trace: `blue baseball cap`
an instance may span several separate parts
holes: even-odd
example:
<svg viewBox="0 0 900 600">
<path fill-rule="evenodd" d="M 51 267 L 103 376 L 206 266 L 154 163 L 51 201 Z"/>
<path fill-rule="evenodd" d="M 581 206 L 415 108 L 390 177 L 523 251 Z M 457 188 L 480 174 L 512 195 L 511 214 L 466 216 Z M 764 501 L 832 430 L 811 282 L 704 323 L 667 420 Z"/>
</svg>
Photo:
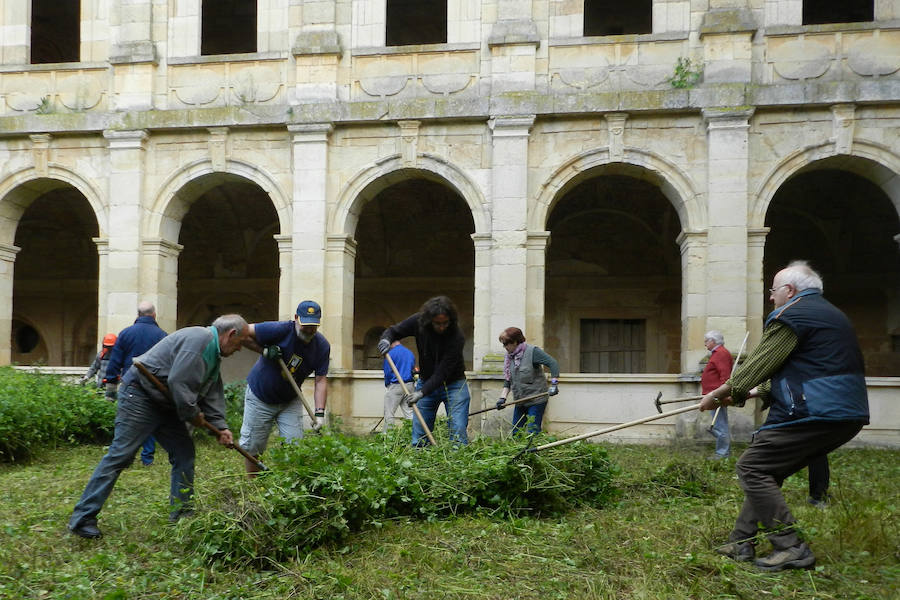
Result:
<svg viewBox="0 0 900 600">
<path fill-rule="evenodd" d="M 321 308 L 319 304 L 310 300 L 303 300 L 298 306 L 296 312 L 301 325 L 320 325 L 321 317 Z"/>
</svg>

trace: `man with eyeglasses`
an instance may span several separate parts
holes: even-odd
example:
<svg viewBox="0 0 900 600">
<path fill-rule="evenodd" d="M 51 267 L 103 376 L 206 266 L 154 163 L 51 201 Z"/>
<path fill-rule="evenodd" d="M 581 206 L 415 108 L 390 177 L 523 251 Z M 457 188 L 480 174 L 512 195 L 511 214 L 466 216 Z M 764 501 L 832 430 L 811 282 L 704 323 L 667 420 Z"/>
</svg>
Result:
<svg viewBox="0 0 900 600">
<path fill-rule="evenodd" d="M 761 523 L 773 548 L 772 553 L 753 562 L 763 572 L 814 567 L 815 556 L 796 531 L 795 520 L 782 495 L 781 484 L 787 477 L 851 440 L 870 421 L 862 355 L 852 324 L 842 312 L 823 298 L 822 278 L 804 261 L 794 261 L 775 275 L 770 293 L 775 309 L 768 315 L 760 344 L 729 380 L 703 397 L 700 410 L 712 410 L 721 405 L 743 406 L 747 398 L 759 396 L 770 413 L 737 463 L 737 474 L 746 498 L 726 545 L 716 548 L 718 552 L 738 561 L 755 559 L 754 541 Z"/>
<path fill-rule="evenodd" d="M 470 394 L 465 377 L 465 364 L 463 356 L 464 336 L 458 324 L 458 312 L 452 300 L 445 296 L 437 296 L 425 301 L 419 312 L 385 330 L 378 344 L 378 350 L 384 356 L 394 341 L 410 336 L 415 336 L 420 368 L 420 379 L 416 390 L 404 397 L 403 401 L 408 405 L 417 404 L 429 430 L 433 428 L 438 407 L 443 403 L 449 419 L 449 429 L 451 440 L 456 443 L 468 444 L 467 431 Z M 424 430 L 416 418 L 412 420 L 412 445 L 420 446 L 428 443 Z"/>
</svg>

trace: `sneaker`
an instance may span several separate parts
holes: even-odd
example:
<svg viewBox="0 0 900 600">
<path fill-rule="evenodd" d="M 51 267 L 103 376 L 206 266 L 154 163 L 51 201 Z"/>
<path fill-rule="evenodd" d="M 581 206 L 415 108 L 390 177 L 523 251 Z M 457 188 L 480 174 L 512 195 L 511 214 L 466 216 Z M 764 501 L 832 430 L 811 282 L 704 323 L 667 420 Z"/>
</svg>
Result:
<svg viewBox="0 0 900 600">
<path fill-rule="evenodd" d="M 826 509 L 828 506 L 828 500 L 827 496 L 820 499 L 814 498 L 816 497 L 808 496 L 807 503 L 817 508 L 822 509 Z"/>
<path fill-rule="evenodd" d="M 80 537 L 88 539 L 94 539 L 102 537 L 102 534 L 97 525 L 96 520 L 90 520 L 74 527 L 70 526 L 68 528 L 71 533 Z"/>
<path fill-rule="evenodd" d="M 732 559 L 738 562 L 746 562 L 754 559 L 755 555 L 755 548 L 753 543 L 749 542 L 731 542 L 715 549 L 716 552 Z"/>
<path fill-rule="evenodd" d="M 805 542 L 800 544 L 786 549 L 773 551 L 770 555 L 755 560 L 754 564 L 759 570 L 771 572 L 780 571 L 786 569 L 811 569 L 815 564 L 815 556 Z"/>
<path fill-rule="evenodd" d="M 707 460 L 712 461 L 717 461 L 725 459 L 729 456 L 728 455 L 718 454 L 719 453 L 714 453 L 714 454 L 707 457 Z"/>
<path fill-rule="evenodd" d="M 149 467 L 153 466 L 154 462 L 152 461 L 148 462 L 142 462 L 142 466 L 145 467 Z"/>
</svg>

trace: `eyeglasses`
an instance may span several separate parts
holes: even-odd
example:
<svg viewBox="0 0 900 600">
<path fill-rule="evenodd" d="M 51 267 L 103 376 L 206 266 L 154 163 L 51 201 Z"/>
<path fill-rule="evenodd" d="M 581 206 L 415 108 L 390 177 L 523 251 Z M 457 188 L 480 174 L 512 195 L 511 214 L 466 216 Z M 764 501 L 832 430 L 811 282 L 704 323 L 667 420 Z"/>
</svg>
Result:
<svg viewBox="0 0 900 600">
<path fill-rule="evenodd" d="M 773 288 L 769 288 L 769 290 L 770 294 L 774 294 L 777 290 L 783 287 L 788 287 L 791 285 L 789 284 L 783 284 L 781 285 Z"/>
</svg>

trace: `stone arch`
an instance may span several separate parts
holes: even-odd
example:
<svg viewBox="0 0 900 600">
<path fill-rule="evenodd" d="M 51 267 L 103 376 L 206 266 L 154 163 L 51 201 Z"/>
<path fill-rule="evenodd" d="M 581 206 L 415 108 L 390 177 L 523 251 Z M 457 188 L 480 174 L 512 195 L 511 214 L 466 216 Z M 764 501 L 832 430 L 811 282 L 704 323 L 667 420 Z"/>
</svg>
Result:
<svg viewBox="0 0 900 600">
<path fill-rule="evenodd" d="M 484 197 L 477 185 L 460 169 L 442 158 L 427 154 L 419 155 L 416 164 L 411 166 L 403 162 L 399 153 L 379 161 L 365 168 L 352 177 L 340 194 L 337 203 L 328 220 L 328 233 L 344 233 L 352 235 L 356 228 L 360 213 L 365 204 L 386 188 L 401 181 L 415 177 L 419 177 L 447 185 L 459 194 L 469 207 L 474 223 L 476 233 L 490 233 L 490 217 Z"/>
<path fill-rule="evenodd" d="M 625 148 L 622 160 L 614 160 L 610 157 L 608 148 L 596 148 L 574 156 L 558 167 L 542 185 L 535 202 L 529 210 L 528 227 L 530 231 L 541 231 L 545 229 L 547 221 L 554 205 L 565 196 L 566 192 L 587 179 L 608 171 L 647 181 L 659 187 L 664 196 L 670 201 L 677 213 L 684 231 L 693 231 L 705 229 L 707 220 L 706 209 L 695 184 L 687 173 L 655 153 L 635 148 Z"/>
<path fill-rule="evenodd" d="M 833 141 L 795 151 L 772 169 L 768 176 L 764 178 L 750 201 L 748 226 L 752 228 L 762 228 L 770 205 L 776 193 L 788 179 L 800 173 L 827 168 L 846 171 L 856 174 L 878 185 L 890 199 L 896 210 L 900 216 L 900 158 L 884 146 L 867 141 L 855 140 L 850 154 L 840 154 L 836 152 Z"/>
<path fill-rule="evenodd" d="M 92 210 L 97 221 L 100 237 L 106 237 L 108 228 L 107 210 L 102 196 L 96 186 L 73 171 L 60 165 L 51 163 L 45 173 L 39 173 L 31 166 L 12 173 L 0 183 L 0 243 L 13 244 L 18 223 L 25 211 L 33 200 L 47 192 L 68 185 L 74 188 L 86 199 Z"/>
<path fill-rule="evenodd" d="M 264 170 L 247 162 L 236 160 L 228 160 L 223 171 L 216 170 L 209 159 L 202 159 L 186 165 L 168 177 L 156 195 L 150 210 L 150 214 L 143 229 L 143 236 L 150 238 L 160 238 L 174 241 L 178 239 L 181 220 L 191 206 L 185 197 L 197 198 L 210 189 L 222 183 L 223 179 L 205 176 L 212 175 L 220 175 L 227 181 L 239 178 L 252 182 L 261 188 L 270 197 L 278 217 L 280 232 L 292 232 L 292 224 L 290 195 L 284 193 L 274 178 Z"/>
</svg>

